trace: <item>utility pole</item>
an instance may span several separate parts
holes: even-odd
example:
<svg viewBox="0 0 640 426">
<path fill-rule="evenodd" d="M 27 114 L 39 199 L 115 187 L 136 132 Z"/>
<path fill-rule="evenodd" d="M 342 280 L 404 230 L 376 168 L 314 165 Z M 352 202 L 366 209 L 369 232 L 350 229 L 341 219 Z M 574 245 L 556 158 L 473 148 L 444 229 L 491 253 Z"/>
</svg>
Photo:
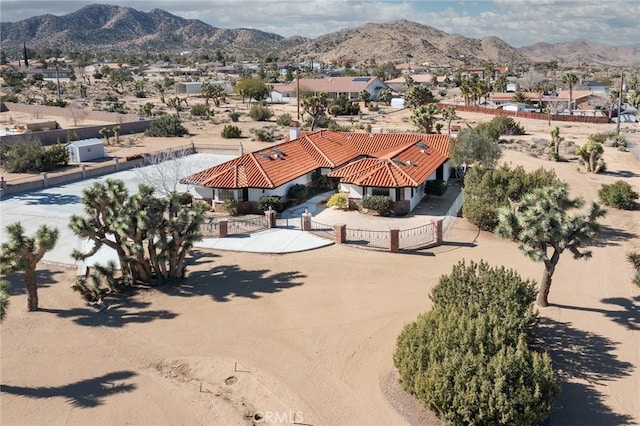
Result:
<svg viewBox="0 0 640 426">
<path fill-rule="evenodd" d="M 300 70 L 299 65 L 296 70 L 296 83 L 297 87 L 296 88 L 297 94 L 296 99 L 297 97 L 297 119 L 299 123 L 301 119 L 300 112 L 300 99 L 301 95 L 300 90 L 300 78 L 299 73 L 300 75 Z"/>
<path fill-rule="evenodd" d="M 621 72 L 620 80 L 620 84 L 618 102 L 617 120 L 616 129 L 616 134 L 619 135 L 620 133 L 620 120 L 622 100 L 623 86 L 624 78 L 624 74 L 625 73 Z"/>
</svg>

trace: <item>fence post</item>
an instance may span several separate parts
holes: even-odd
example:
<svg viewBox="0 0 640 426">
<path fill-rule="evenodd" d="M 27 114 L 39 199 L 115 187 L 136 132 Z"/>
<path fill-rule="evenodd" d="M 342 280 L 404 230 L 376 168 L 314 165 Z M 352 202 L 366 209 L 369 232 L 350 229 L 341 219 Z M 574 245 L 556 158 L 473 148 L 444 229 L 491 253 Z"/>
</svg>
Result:
<svg viewBox="0 0 640 426">
<path fill-rule="evenodd" d="M 265 213 L 267 228 L 275 228 L 277 225 L 276 221 L 277 213 L 277 212 L 270 207 L 269 210 L 266 210 Z"/>
<path fill-rule="evenodd" d="M 301 224 L 302 231 L 310 231 L 311 229 L 311 218 L 312 216 L 310 212 L 309 212 L 305 209 L 305 213 L 302 213 Z"/>
<path fill-rule="evenodd" d="M 398 253 L 399 251 L 399 229 L 390 229 L 390 251 L 393 253 Z"/>
<path fill-rule="evenodd" d="M 219 236 L 220 238 L 224 238 L 228 236 L 228 220 L 226 219 L 220 219 L 218 222 L 219 232 Z"/>
<path fill-rule="evenodd" d="M 115 169 L 115 171 L 119 171 L 119 157 L 114 157 Z"/>
<path fill-rule="evenodd" d="M 42 172 L 41 175 L 43 182 L 43 188 L 48 188 L 48 176 L 46 172 Z"/>
<path fill-rule="evenodd" d="M 338 244 L 343 244 L 346 240 L 346 224 L 335 224 L 334 227 L 335 239 L 335 243 Z"/>
<path fill-rule="evenodd" d="M 432 221 L 433 229 L 435 240 L 435 244 L 438 245 L 442 243 L 443 239 L 443 219 L 435 219 L 433 220 Z"/>
<path fill-rule="evenodd" d="M 80 165 L 80 168 L 82 179 L 86 179 L 86 165 Z"/>
</svg>

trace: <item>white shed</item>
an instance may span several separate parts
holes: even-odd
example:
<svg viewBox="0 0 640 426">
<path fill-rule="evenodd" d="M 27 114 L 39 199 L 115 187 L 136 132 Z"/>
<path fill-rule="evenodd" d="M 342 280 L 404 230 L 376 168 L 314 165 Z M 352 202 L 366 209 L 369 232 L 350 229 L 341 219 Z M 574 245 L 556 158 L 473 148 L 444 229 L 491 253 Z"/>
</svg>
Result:
<svg viewBox="0 0 640 426">
<path fill-rule="evenodd" d="M 82 162 L 105 158 L 105 150 L 102 140 L 95 138 L 90 139 L 78 140 L 67 144 L 67 150 L 69 154 L 69 162 Z"/>
</svg>

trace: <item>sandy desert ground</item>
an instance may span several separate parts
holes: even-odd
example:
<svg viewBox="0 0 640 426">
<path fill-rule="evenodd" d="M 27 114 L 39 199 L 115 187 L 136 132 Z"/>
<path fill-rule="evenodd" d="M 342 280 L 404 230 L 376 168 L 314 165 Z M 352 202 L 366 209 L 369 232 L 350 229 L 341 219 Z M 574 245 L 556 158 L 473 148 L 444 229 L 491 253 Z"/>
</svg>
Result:
<svg viewBox="0 0 640 426">
<path fill-rule="evenodd" d="M 482 260 L 516 269 L 523 277 L 540 279 L 542 266 L 526 259 L 512 243 L 485 233 L 459 218 L 443 247 L 412 254 L 392 254 L 341 246 L 285 255 L 272 255 L 199 250 L 194 253 L 188 279 L 183 285 L 149 290 L 115 301 L 105 312 L 96 312 L 69 289 L 76 271 L 60 265 L 42 264 L 39 271 L 41 312 L 27 313 L 23 286 L 15 275 L 9 314 L 1 326 L 1 423 L 6 425 L 119 424 L 201 424 L 232 425 L 256 423 L 330 425 L 438 424 L 437 420 L 400 391 L 393 372 L 392 355 L 397 335 L 405 324 L 430 307 L 429 290 L 458 260 Z M 632 269 L 623 257 L 629 250 L 640 250 L 640 212 L 611 210 L 603 222 L 605 239 L 594 249 L 591 261 L 562 258 L 554 276 L 549 308 L 541 308 L 541 339 L 553 358 L 563 385 L 548 425 L 595 425 L 640 424 L 640 289 L 631 283 Z M 609 172 L 593 176 L 577 168 L 575 162 L 553 163 L 511 150 L 504 150 L 503 160 L 529 168 L 552 167 L 570 186 L 571 193 L 593 201 L 601 184 L 623 179 L 640 191 L 640 163 L 629 154 L 607 147 L 605 156 Z M 614 125 L 599 126 L 558 123 L 564 136 L 581 144 L 589 134 L 612 129 Z M 229 143 L 219 137 L 219 127 L 203 125 L 192 139 L 209 143 Z M 548 123 L 522 120 L 530 138 L 549 138 Z M 389 114 L 382 127 L 410 130 L 405 113 Z M 169 146 L 177 141 L 146 140 L 122 149 Z M 464 114 L 463 119 L 472 124 L 492 117 Z M 257 149 L 266 143 L 246 141 L 246 149 Z M 639 133 L 624 133 L 639 142 Z"/>
</svg>

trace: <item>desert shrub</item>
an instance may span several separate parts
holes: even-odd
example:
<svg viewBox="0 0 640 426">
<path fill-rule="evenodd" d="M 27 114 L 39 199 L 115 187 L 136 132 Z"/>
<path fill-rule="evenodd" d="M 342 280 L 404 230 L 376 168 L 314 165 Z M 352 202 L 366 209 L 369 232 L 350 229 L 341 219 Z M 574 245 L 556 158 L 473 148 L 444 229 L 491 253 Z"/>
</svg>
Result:
<svg viewBox="0 0 640 426">
<path fill-rule="evenodd" d="M 185 206 L 191 205 L 193 202 L 193 196 L 191 193 L 187 192 L 183 192 L 178 194 L 177 199 L 180 204 L 180 205 Z"/>
<path fill-rule="evenodd" d="M 501 207 L 509 207 L 510 201 L 517 202 L 526 194 L 537 188 L 554 185 L 559 181 L 554 171 L 541 168 L 529 173 L 521 166 L 511 169 L 509 165 L 505 164 L 496 169 L 488 169 L 480 167 L 473 167 L 465 176 L 463 192 L 465 197 L 462 210 L 464 217 L 483 230 L 493 231 L 498 223 L 498 217 L 497 210 Z"/>
<path fill-rule="evenodd" d="M 407 325 L 398 338 L 393 360 L 399 372 L 403 388 L 449 424 L 501 425 L 506 424 L 534 424 L 549 416 L 553 400 L 559 389 L 556 376 L 552 369 L 550 357 L 530 350 L 527 343 L 530 339 L 531 324 L 536 321 L 532 309 L 536 289 L 532 282 L 522 280 L 516 272 L 502 268 L 491 268 L 482 260 L 479 264 L 457 264 L 449 276 L 443 276 L 432 292 L 433 310 L 418 317 L 416 321 Z"/>
<path fill-rule="evenodd" d="M 391 211 L 393 207 L 393 202 L 389 196 L 376 195 L 374 196 L 364 196 L 362 200 L 362 208 L 377 211 L 381 215 L 388 215 Z"/>
<path fill-rule="evenodd" d="M 241 136 L 241 131 L 237 126 L 231 125 L 225 125 L 220 135 L 224 138 L 240 138 Z"/>
<path fill-rule="evenodd" d="M 603 133 L 598 133 L 590 135 L 588 139 L 594 142 L 600 143 L 605 146 L 612 147 L 626 147 L 626 141 L 625 137 L 614 132 L 605 132 Z"/>
<path fill-rule="evenodd" d="M 276 140 L 278 138 L 277 137 L 272 129 L 256 129 L 254 132 L 255 136 L 258 141 L 268 142 L 272 142 Z"/>
<path fill-rule="evenodd" d="M 443 180 L 435 180 L 431 181 L 428 181 L 425 186 L 425 192 L 432 195 L 441 196 L 445 194 L 447 187 L 447 182 Z"/>
<path fill-rule="evenodd" d="M 376 112 L 380 110 L 380 108 L 377 104 L 371 103 L 369 103 L 368 106 L 368 110 L 371 112 Z"/>
<path fill-rule="evenodd" d="M 305 185 L 301 184 L 295 184 L 288 189 L 287 194 L 287 198 L 301 200 L 307 198 L 309 195 L 309 189 L 310 188 Z"/>
<path fill-rule="evenodd" d="M 266 211 L 270 208 L 278 212 L 282 212 L 284 209 L 284 205 L 280 197 L 276 196 L 263 196 L 258 199 L 257 206 L 259 210 Z"/>
<path fill-rule="evenodd" d="M 517 123 L 515 121 L 512 117 L 508 116 L 502 116 L 498 115 L 493 118 L 489 123 L 496 128 L 500 135 L 524 135 L 525 133 L 524 128 Z"/>
<path fill-rule="evenodd" d="M 289 126 L 292 120 L 292 118 L 290 114 L 285 113 L 280 115 L 279 115 L 276 120 L 276 123 L 281 126 Z"/>
<path fill-rule="evenodd" d="M 238 122 L 240 117 L 239 113 L 233 111 L 229 113 L 229 116 L 232 122 Z"/>
<path fill-rule="evenodd" d="M 45 99 L 43 103 L 46 106 L 65 107 L 67 106 L 68 102 L 65 101 L 61 99 Z"/>
<path fill-rule="evenodd" d="M 61 144 L 56 144 L 49 147 L 43 147 L 39 141 L 29 141 L 16 144 L 9 147 L 2 145 L 1 153 L 2 161 L 2 166 L 7 172 L 14 173 L 36 173 L 49 171 L 58 167 L 67 166 L 69 158 L 67 148 Z"/>
<path fill-rule="evenodd" d="M 636 285 L 640 287 L 640 254 L 636 252 L 629 252 L 626 254 L 626 258 L 631 264 L 634 269 L 634 276 L 632 282 Z"/>
<path fill-rule="evenodd" d="M 4 94 L 0 95 L 0 102 L 8 102 L 19 103 L 19 99 L 17 95 L 15 94 Z"/>
<path fill-rule="evenodd" d="M 238 213 L 238 208 L 237 201 L 234 199 L 230 198 L 223 201 L 223 205 L 222 206 L 225 211 L 230 215 L 233 216 L 237 216 L 239 212 Z"/>
<path fill-rule="evenodd" d="M 639 194 L 633 190 L 633 188 L 629 183 L 619 180 L 611 184 L 603 184 L 598 192 L 599 197 L 603 204 L 620 209 L 630 210 L 634 209 L 635 203 L 639 196 Z"/>
<path fill-rule="evenodd" d="M 266 121 L 270 119 L 273 115 L 273 111 L 265 105 L 261 104 L 255 104 L 250 108 L 249 116 L 255 121 Z"/>
<path fill-rule="evenodd" d="M 330 114 L 335 116 L 340 115 L 358 115 L 360 112 L 360 106 L 358 103 L 350 101 L 346 96 L 340 95 L 331 101 L 328 110 Z"/>
<path fill-rule="evenodd" d="M 348 210 L 348 194 L 339 192 L 332 195 L 327 202 L 327 207 L 334 207 L 338 209 L 344 210 Z"/>
<path fill-rule="evenodd" d="M 152 137 L 167 137 L 182 136 L 188 134 L 188 130 L 183 126 L 179 118 L 174 115 L 166 115 L 152 121 L 149 126 L 146 132 L 146 135 Z"/>
<path fill-rule="evenodd" d="M 137 98 L 146 98 L 146 92 L 144 91 L 139 91 L 139 90 L 134 92 L 134 96 Z"/>
<path fill-rule="evenodd" d="M 196 104 L 191 107 L 190 110 L 190 114 L 193 116 L 197 116 L 204 117 L 209 116 L 210 112 L 209 106 L 205 104 L 199 103 L 201 104 Z"/>
</svg>

